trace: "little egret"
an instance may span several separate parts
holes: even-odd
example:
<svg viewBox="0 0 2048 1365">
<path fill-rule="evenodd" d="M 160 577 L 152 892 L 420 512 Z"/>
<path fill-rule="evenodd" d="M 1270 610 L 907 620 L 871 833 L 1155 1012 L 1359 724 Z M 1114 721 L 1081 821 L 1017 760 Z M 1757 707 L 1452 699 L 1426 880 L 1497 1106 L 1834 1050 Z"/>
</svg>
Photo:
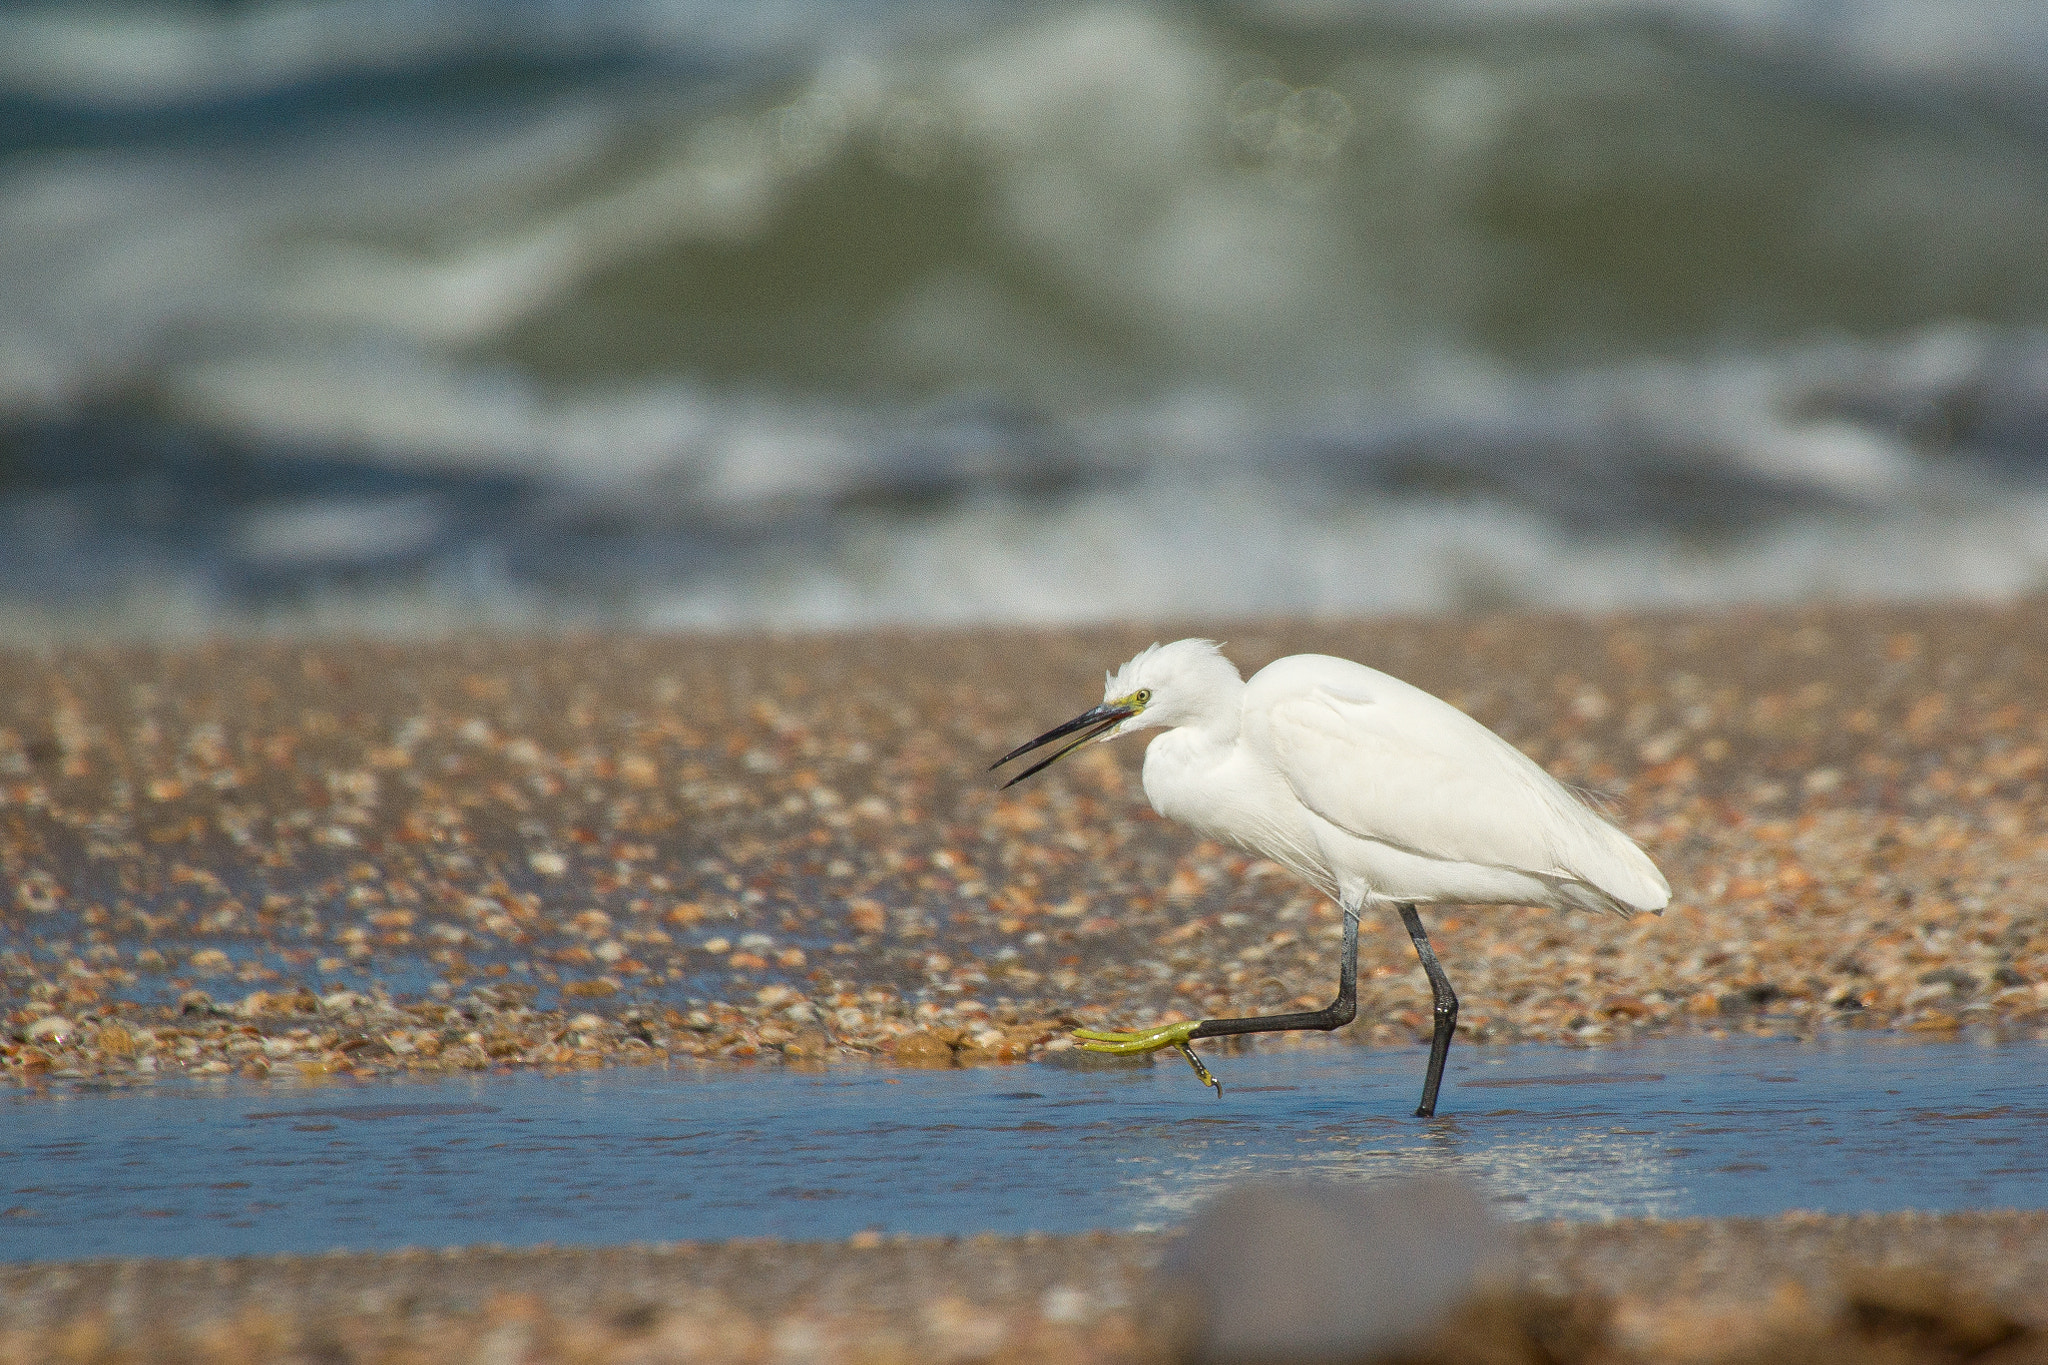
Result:
<svg viewBox="0 0 2048 1365">
<path fill-rule="evenodd" d="M 1130 1032 L 1076 1031 L 1090 1051 L 1126 1054 L 1178 1048 L 1204 1083 L 1222 1090 L 1189 1045 L 1193 1039 L 1263 1032 L 1336 1029 L 1355 1018 L 1358 915 L 1367 906 L 1393 906 L 1433 987 L 1434 1031 L 1418 1117 L 1432 1117 L 1458 1012 L 1458 1000 L 1429 942 L 1415 906 L 1434 903 L 1515 904 L 1631 914 L 1662 911 L 1670 899 L 1667 881 L 1645 853 L 1514 747 L 1450 704 L 1393 677 L 1349 660 L 1301 654 L 1272 662 L 1246 682 L 1214 641 L 1187 639 L 1146 649 L 1107 677 L 1104 702 L 1004 755 L 991 770 L 1060 739 L 1078 736 L 1003 785 L 1029 778 L 1087 742 L 1152 727 L 1165 728 L 1144 756 L 1143 790 L 1158 813 L 1281 864 L 1337 902 L 1343 912 L 1343 951 L 1336 1000 L 1320 1011 L 1242 1018 L 1207 1019 Z"/>
</svg>

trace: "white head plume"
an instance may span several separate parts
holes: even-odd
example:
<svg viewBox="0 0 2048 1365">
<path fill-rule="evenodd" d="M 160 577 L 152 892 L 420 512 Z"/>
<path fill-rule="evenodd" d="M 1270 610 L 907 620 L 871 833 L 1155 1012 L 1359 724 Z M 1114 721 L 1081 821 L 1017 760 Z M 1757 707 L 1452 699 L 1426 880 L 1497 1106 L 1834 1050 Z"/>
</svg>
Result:
<svg viewBox="0 0 2048 1365">
<path fill-rule="evenodd" d="M 1150 693 L 1141 710 L 1111 734 L 1145 728 L 1211 721 L 1219 718 L 1218 711 L 1232 707 L 1243 685 L 1238 669 L 1221 651 L 1221 646 L 1213 640 L 1191 638 L 1150 646 L 1117 669 L 1106 674 L 1105 703 L 1121 702 L 1142 692 Z"/>
</svg>

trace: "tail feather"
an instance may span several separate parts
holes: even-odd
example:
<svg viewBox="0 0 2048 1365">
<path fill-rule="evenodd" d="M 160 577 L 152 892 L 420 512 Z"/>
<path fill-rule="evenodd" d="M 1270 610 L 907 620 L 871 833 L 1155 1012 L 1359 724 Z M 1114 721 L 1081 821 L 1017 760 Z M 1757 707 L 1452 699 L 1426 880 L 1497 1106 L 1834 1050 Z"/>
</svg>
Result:
<svg viewBox="0 0 2048 1365">
<path fill-rule="evenodd" d="M 1586 908 L 1610 911 L 1626 916 L 1640 912 L 1661 913 L 1671 899 L 1668 882 L 1649 856 L 1619 828 L 1584 805 L 1567 797 L 1573 817 L 1560 823 L 1566 833 L 1553 848 L 1560 891 L 1575 902 L 1587 901 Z"/>
</svg>

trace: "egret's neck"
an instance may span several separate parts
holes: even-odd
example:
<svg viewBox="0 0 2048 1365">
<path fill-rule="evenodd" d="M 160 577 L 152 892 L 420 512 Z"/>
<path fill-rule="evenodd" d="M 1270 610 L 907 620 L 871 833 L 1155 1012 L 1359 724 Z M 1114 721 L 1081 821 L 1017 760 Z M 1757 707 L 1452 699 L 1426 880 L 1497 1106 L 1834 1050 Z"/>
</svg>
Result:
<svg viewBox="0 0 2048 1365">
<path fill-rule="evenodd" d="M 1209 777 L 1231 760 L 1241 731 L 1243 682 L 1232 677 L 1204 690 L 1198 706 L 1187 698 L 1166 727 L 1148 746 L 1143 767 L 1143 787 L 1152 806 L 1162 815 L 1200 830 L 1234 838 L 1218 799 L 1222 792 Z"/>
<path fill-rule="evenodd" d="M 1234 670 L 1226 667 L 1205 678 L 1200 693 L 1190 698 L 1170 723 L 1174 731 L 1182 735 L 1182 742 L 1197 747 L 1211 746 L 1226 747 L 1235 743 L 1241 730 L 1243 696 L 1246 685 Z"/>
</svg>

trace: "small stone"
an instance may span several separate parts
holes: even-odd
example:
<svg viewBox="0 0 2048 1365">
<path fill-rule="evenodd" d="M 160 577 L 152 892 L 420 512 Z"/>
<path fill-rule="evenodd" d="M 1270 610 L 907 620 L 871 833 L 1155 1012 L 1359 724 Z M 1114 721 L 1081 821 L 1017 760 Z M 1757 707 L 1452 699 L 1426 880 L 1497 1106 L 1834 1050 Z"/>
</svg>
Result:
<svg viewBox="0 0 2048 1365">
<path fill-rule="evenodd" d="M 1022 1051 L 1011 1046 L 1002 1033 L 990 1030 L 969 1037 L 961 1041 L 956 1052 L 956 1061 L 963 1066 L 985 1065 L 1019 1060 L 1023 1055 Z"/>
<path fill-rule="evenodd" d="M 100 1029 L 95 1040 L 98 1049 L 106 1055 L 113 1057 L 127 1057 L 132 1055 L 135 1049 L 135 1041 L 128 1029 L 118 1024 L 107 1024 Z"/>
<path fill-rule="evenodd" d="M 933 1033 L 921 1030 L 901 1035 L 896 1039 L 893 1055 L 899 1065 L 921 1067 L 946 1067 L 954 1064 L 953 1049 Z"/>
<path fill-rule="evenodd" d="M 1208 1362 L 1366 1359 L 1389 1353 L 1423 1337 L 1472 1291 L 1481 1262 L 1500 1237 L 1478 1194 L 1459 1180 L 1431 1179 L 1347 1183 L 1295 1181 L 1243 1184 L 1204 1205 L 1160 1271 L 1191 1320 L 1192 1359 Z"/>
<path fill-rule="evenodd" d="M 829 1033 L 821 1025 L 809 1024 L 797 1029 L 793 1037 L 782 1045 L 783 1052 L 789 1057 L 807 1059 L 823 1059 L 836 1054 L 837 1046 Z"/>
<path fill-rule="evenodd" d="M 28 1042 L 52 1045 L 63 1045 L 75 1040 L 78 1028 L 70 1019 L 57 1015 L 50 1015 L 37 1020 L 28 1026 L 25 1036 Z"/>
<path fill-rule="evenodd" d="M 1849 1286 L 1845 1315 L 1865 1338 L 1888 1338 L 1936 1344 L 1945 1357 L 1972 1359 L 2007 1342 L 2028 1335 L 2028 1329 L 1974 1287 L 1925 1267 L 1859 1271 Z"/>
<path fill-rule="evenodd" d="M 1046 1321 L 1059 1324 L 1076 1324 L 1085 1322 L 1096 1313 L 1096 1300 L 1088 1291 L 1069 1285 L 1057 1285 L 1045 1292 L 1040 1301 L 1040 1314 Z"/>
</svg>

